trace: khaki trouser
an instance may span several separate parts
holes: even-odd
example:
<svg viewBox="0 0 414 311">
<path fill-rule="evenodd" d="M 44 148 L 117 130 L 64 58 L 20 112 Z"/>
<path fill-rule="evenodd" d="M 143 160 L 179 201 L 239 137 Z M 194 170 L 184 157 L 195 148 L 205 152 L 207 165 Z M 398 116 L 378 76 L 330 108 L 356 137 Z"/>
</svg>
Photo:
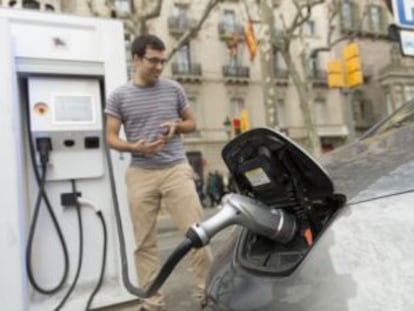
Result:
<svg viewBox="0 0 414 311">
<path fill-rule="evenodd" d="M 145 169 L 134 167 L 128 169 L 126 177 L 130 209 L 137 247 L 135 251 L 135 261 L 140 287 L 147 287 L 160 268 L 158 256 L 156 221 L 161 208 L 161 197 L 167 211 L 175 222 L 180 232 L 185 233 L 191 225 L 201 220 L 202 210 L 192 177 L 192 167 L 188 164 L 181 164 L 163 169 Z M 204 290 L 205 281 L 212 257 L 210 249 L 206 247 L 195 251 L 190 251 L 192 270 L 194 274 L 197 288 L 200 292 Z M 155 310 L 162 310 L 165 306 L 164 297 L 159 291 L 157 294 L 146 300 L 146 305 Z"/>
</svg>

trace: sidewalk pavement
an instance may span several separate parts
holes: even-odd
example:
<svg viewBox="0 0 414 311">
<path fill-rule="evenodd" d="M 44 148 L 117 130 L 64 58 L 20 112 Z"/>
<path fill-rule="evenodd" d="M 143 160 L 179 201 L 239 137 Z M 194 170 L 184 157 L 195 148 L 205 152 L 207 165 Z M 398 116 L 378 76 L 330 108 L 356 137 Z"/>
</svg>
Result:
<svg viewBox="0 0 414 311">
<path fill-rule="evenodd" d="M 174 222 L 167 213 L 161 213 L 159 217 L 158 216 L 158 221 L 157 226 L 158 234 L 162 234 L 176 231 L 177 230 L 176 226 Z M 208 208 L 203 208 L 203 219 L 207 219 L 213 215 L 218 211 L 218 207 L 206 207 Z"/>
</svg>

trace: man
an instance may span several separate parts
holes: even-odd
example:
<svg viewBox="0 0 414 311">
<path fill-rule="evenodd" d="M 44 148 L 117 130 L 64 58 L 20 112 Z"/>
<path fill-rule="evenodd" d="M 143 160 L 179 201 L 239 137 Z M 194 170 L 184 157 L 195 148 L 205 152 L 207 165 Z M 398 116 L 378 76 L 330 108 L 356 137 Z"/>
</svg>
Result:
<svg viewBox="0 0 414 311">
<path fill-rule="evenodd" d="M 180 134 L 189 133 L 196 129 L 195 119 L 182 87 L 174 81 L 160 78 L 165 61 L 165 45 L 157 36 L 145 35 L 135 39 L 131 47 L 132 60 L 135 72 L 132 81 L 115 89 L 109 97 L 105 111 L 107 118 L 107 142 L 110 147 L 119 151 L 132 153 L 131 164 L 126 175 L 126 179 L 130 209 L 137 247 L 135 253 L 135 262 L 141 287 L 147 287 L 159 269 L 159 264 L 156 237 L 156 219 L 161 207 L 161 199 L 180 231 L 185 232 L 194 222 L 199 222 L 202 216 L 202 209 L 197 195 L 192 177 L 192 169 L 187 160 Z M 211 252 L 207 247 L 191 253 L 191 261 L 199 296 L 201 297 L 208 268 L 211 262 Z M 162 294 L 158 293 L 141 305 L 139 311 L 154 311 L 165 310 L 165 302 Z M 124 126 L 127 140 L 119 138 L 120 125 Z"/>
</svg>

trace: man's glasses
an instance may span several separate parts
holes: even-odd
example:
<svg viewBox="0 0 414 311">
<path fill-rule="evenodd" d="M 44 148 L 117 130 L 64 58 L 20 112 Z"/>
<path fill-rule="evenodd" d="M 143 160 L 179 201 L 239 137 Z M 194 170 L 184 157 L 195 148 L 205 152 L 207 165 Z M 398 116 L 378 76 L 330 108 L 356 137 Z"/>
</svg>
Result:
<svg viewBox="0 0 414 311">
<path fill-rule="evenodd" d="M 151 63 L 151 64 L 157 66 L 155 65 L 161 64 L 159 65 L 163 65 L 165 64 L 167 60 L 165 59 L 163 59 L 155 57 L 148 58 L 148 57 L 143 56 L 144 59 Z"/>
</svg>

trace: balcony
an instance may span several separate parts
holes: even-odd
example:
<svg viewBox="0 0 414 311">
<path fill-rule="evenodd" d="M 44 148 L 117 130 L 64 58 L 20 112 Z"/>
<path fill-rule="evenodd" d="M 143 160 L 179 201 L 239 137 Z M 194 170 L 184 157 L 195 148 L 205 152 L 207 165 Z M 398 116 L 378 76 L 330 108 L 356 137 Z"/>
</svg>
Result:
<svg viewBox="0 0 414 311">
<path fill-rule="evenodd" d="M 193 63 L 180 63 L 174 62 L 171 67 L 172 71 L 172 75 L 177 81 L 186 82 L 201 82 L 202 70 L 201 64 Z"/>
<path fill-rule="evenodd" d="M 230 40 L 236 38 L 241 40 L 244 36 L 244 29 L 242 25 L 238 24 L 233 24 L 222 22 L 221 21 L 218 26 L 219 35 L 220 39 L 225 41 Z"/>
<path fill-rule="evenodd" d="M 276 84 L 276 85 L 280 85 L 287 86 L 289 78 L 289 70 L 285 69 L 277 68 L 275 68 L 274 72 L 274 76 Z"/>
<path fill-rule="evenodd" d="M 320 70 L 315 70 L 311 71 L 308 77 L 312 82 L 314 87 L 320 86 L 321 87 L 327 87 L 327 72 L 324 70 L 322 70 L 318 69 Z"/>
<path fill-rule="evenodd" d="M 414 66 L 409 63 L 404 61 L 399 64 L 398 63 L 394 64 L 391 63 L 382 68 L 378 71 L 379 80 L 386 80 L 398 78 L 412 79 L 412 75 L 414 68 Z"/>
<path fill-rule="evenodd" d="M 249 83 L 250 75 L 250 68 L 245 66 L 235 65 L 237 66 L 231 65 L 224 65 L 222 68 L 223 77 L 225 78 L 227 83 L 243 83 L 245 84 Z"/>
<path fill-rule="evenodd" d="M 387 39 L 388 37 L 388 29 L 383 27 L 379 28 L 371 26 L 364 29 L 363 28 L 362 36 L 368 37 L 376 39 L 377 38 Z"/>
<path fill-rule="evenodd" d="M 191 0 L 174 0 L 174 5 L 179 6 L 187 7 L 191 4 Z"/>
<path fill-rule="evenodd" d="M 195 27 L 197 23 L 198 22 L 194 19 L 178 17 L 174 16 L 170 16 L 168 19 L 168 27 L 170 35 L 177 36 L 178 36 L 182 35 L 186 31 Z"/>
</svg>

